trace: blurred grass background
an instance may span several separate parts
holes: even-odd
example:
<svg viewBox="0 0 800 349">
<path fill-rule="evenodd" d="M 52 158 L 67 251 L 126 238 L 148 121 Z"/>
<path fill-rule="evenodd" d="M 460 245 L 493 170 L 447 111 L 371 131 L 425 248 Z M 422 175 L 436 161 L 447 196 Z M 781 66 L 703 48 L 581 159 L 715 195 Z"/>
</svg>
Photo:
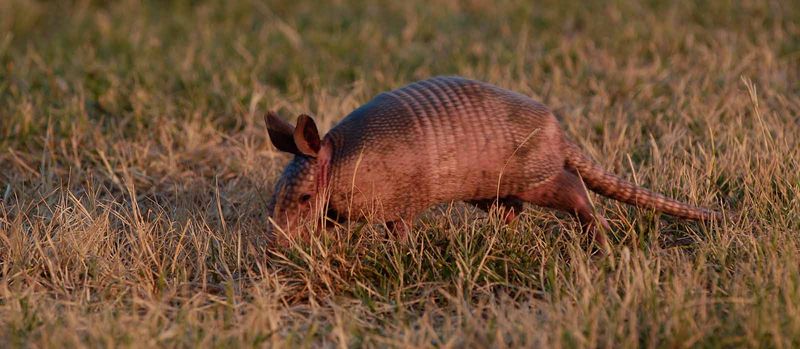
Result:
<svg viewBox="0 0 800 349">
<path fill-rule="evenodd" d="M 552 1 L 197 1 L 41 1 L 0 0 L 0 326 L 0 344 L 15 346 L 312 346 L 324 346 L 771 347 L 800 347 L 800 150 L 800 5 L 790 1 L 606 1 L 585 3 Z M 563 120 L 565 130 L 605 167 L 652 189 L 692 203 L 741 212 L 742 220 L 717 227 L 685 222 L 597 199 L 615 227 L 613 254 L 590 259 L 570 221 L 544 210 L 528 209 L 517 226 L 504 227 L 491 217 L 444 207 L 422 221 L 408 246 L 397 245 L 372 226 L 342 227 L 315 242 L 269 253 L 263 243 L 264 203 L 286 158 L 269 146 L 261 113 L 274 108 L 290 121 L 301 112 L 315 115 L 324 131 L 375 94 L 429 76 L 455 74 L 483 80 L 530 95 L 550 106 Z"/>
</svg>

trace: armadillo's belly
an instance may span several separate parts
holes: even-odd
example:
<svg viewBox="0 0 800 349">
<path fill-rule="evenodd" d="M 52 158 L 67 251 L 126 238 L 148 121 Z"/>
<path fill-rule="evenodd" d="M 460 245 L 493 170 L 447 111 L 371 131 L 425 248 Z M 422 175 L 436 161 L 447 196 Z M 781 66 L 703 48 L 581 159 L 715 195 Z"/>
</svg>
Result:
<svg viewBox="0 0 800 349">
<path fill-rule="evenodd" d="M 522 96 L 483 84 L 466 80 L 440 78 L 420 82 L 380 95 L 352 113 L 331 131 L 328 136 L 334 144 L 334 156 L 332 162 L 332 207 L 341 213 L 384 220 L 408 219 L 434 204 L 451 201 L 503 197 L 523 192 L 537 185 L 562 169 L 561 132 L 556 121 L 544 107 Z"/>
</svg>

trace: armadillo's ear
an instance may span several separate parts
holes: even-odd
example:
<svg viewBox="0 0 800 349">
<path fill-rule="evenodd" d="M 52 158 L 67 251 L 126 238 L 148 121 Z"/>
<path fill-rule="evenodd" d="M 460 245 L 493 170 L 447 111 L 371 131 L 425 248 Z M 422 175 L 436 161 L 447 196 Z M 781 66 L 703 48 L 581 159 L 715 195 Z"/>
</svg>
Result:
<svg viewBox="0 0 800 349">
<path fill-rule="evenodd" d="M 312 118 L 304 114 L 299 116 L 296 127 L 294 131 L 294 141 L 298 149 L 301 153 L 311 157 L 317 157 L 321 146 L 321 140 L 316 125 Z"/>
<path fill-rule="evenodd" d="M 280 119 L 274 111 L 269 111 L 264 116 L 269 136 L 272 143 L 278 150 L 294 154 L 301 154 L 295 143 L 293 134 L 294 128 L 292 125 Z"/>
</svg>

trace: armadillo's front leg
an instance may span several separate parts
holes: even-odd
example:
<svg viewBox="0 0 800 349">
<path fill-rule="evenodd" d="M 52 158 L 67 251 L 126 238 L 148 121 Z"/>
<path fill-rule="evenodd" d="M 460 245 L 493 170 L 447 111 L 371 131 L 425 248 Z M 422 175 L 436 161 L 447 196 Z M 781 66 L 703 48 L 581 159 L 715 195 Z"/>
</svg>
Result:
<svg viewBox="0 0 800 349">
<path fill-rule="evenodd" d="M 412 220 L 398 219 L 400 220 L 391 221 L 385 223 L 392 237 L 393 237 L 398 241 L 402 243 L 407 243 L 409 240 L 409 235 L 411 228 L 411 224 Z"/>
</svg>

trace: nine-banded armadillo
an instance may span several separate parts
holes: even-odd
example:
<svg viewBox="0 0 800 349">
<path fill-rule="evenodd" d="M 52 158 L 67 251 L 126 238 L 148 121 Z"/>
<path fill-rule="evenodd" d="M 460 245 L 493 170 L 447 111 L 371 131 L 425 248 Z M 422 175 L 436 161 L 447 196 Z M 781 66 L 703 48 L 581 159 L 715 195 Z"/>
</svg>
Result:
<svg viewBox="0 0 800 349">
<path fill-rule="evenodd" d="M 485 209 L 495 204 L 507 211 L 506 219 L 512 219 L 526 202 L 574 214 L 587 232 L 595 232 L 597 225 L 608 227 L 605 219 L 593 211 L 585 188 L 626 203 L 689 219 L 702 220 L 720 218 L 718 212 L 681 203 L 637 186 L 604 170 L 587 157 L 574 143 L 566 138 L 553 114 L 543 105 L 526 96 L 486 83 L 458 77 L 435 77 L 380 94 L 348 115 L 321 140 L 313 119 L 301 114 L 295 127 L 283 121 L 272 111 L 265 116 L 270 137 L 276 148 L 295 155 L 276 184 L 269 208 L 273 221 L 290 233 L 319 206 L 314 204 L 327 200 L 327 211 L 352 219 L 371 218 L 389 223 L 410 222 L 417 214 L 438 203 L 464 200 Z"/>
</svg>

